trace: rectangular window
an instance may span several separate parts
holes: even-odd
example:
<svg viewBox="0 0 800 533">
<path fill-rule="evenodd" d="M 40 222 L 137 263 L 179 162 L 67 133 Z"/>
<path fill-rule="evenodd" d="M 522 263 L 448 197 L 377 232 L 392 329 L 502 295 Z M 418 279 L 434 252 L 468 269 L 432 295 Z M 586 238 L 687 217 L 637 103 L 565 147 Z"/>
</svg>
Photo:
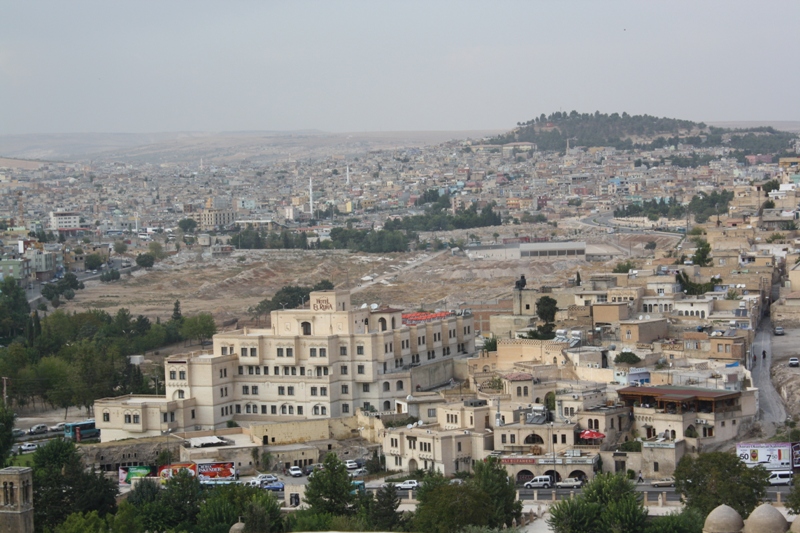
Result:
<svg viewBox="0 0 800 533">
<path fill-rule="evenodd" d="M 129 424 L 131 423 L 131 415 L 129 414 L 125 414 L 124 417 L 124 423 Z"/>
<path fill-rule="evenodd" d="M 502 434 L 501 437 L 501 442 L 502 444 L 506 444 L 507 440 L 507 438 L 506 434 Z"/>
<path fill-rule="evenodd" d="M 432 409 L 428 409 L 428 416 L 429 418 L 433 418 L 436 417 L 436 409 L 434 408 Z"/>
<path fill-rule="evenodd" d="M 288 375 L 290 374 L 290 370 L 288 369 L 291 367 L 285 366 L 283 375 Z"/>
<path fill-rule="evenodd" d="M 109 422 L 110 420 L 110 414 L 108 413 L 103 413 L 103 421 L 105 422 Z"/>
<path fill-rule="evenodd" d="M 297 371 L 296 367 L 291 367 L 291 375 L 296 375 L 296 369 Z"/>
<path fill-rule="evenodd" d="M 286 348 L 286 357 L 293 357 L 293 349 L 291 348 Z"/>
<path fill-rule="evenodd" d="M 515 443 L 515 439 L 516 435 L 515 434 L 511 434 L 510 437 L 510 443 L 513 444 Z"/>
<path fill-rule="evenodd" d="M 320 396 L 327 396 L 327 387 L 321 387 L 320 390 Z"/>
<path fill-rule="evenodd" d="M 284 355 L 284 348 L 280 347 L 278 348 L 277 349 L 277 357 L 283 357 Z"/>
<path fill-rule="evenodd" d="M 566 444 L 566 434 L 562 434 L 561 437 L 561 442 L 562 444 Z"/>
<path fill-rule="evenodd" d="M 659 470 L 659 464 L 658 462 L 654 462 L 653 465 L 653 470 L 654 472 L 658 472 Z"/>
<path fill-rule="evenodd" d="M 244 367 L 242 366 L 238 366 L 238 373 L 239 375 L 243 375 L 244 373 Z"/>
<path fill-rule="evenodd" d="M 176 371 L 172 370 L 170 370 L 169 375 L 170 380 L 175 380 L 176 378 Z"/>
<path fill-rule="evenodd" d="M 175 420 L 175 414 L 174 412 L 170 412 L 170 422 L 174 422 Z"/>
<path fill-rule="evenodd" d="M 260 375 L 261 373 L 261 368 L 260 366 L 256 366 L 255 369 L 255 373 L 256 375 Z"/>
<path fill-rule="evenodd" d="M 163 413 L 163 417 L 162 418 L 164 423 L 167 423 L 168 421 L 168 415 L 167 413 Z"/>
<path fill-rule="evenodd" d="M 317 357 L 317 349 L 315 348 L 310 348 L 309 353 L 310 357 Z"/>
<path fill-rule="evenodd" d="M 235 413 L 237 414 L 241 414 L 241 406 L 240 404 L 236 404 L 235 407 Z"/>
<path fill-rule="evenodd" d="M 266 405 L 262 405 L 261 408 L 261 414 L 266 415 L 267 413 L 267 407 Z"/>
<path fill-rule="evenodd" d="M 306 371 L 305 367 L 300 367 L 300 374 L 301 376 L 305 376 L 305 369 Z"/>
<path fill-rule="evenodd" d="M 277 406 L 273 405 L 269 407 L 272 415 L 276 415 L 277 413 Z"/>
<path fill-rule="evenodd" d="M 349 405 L 347 404 L 342 404 L 342 412 L 345 413 L 349 413 Z"/>
<path fill-rule="evenodd" d="M 251 387 L 251 394 L 256 395 L 259 393 L 258 386 L 254 385 L 252 386 Z"/>
<path fill-rule="evenodd" d="M 340 371 L 341 375 L 347 375 L 348 373 L 348 368 L 346 365 L 342 365 Z"/>
<path fill-rule="evenodd" d="M 297 409 L 297 414 L 299 415 L 303 415 L 303 406 L 298 406 Z"/>
<path fill-rule="evenodd" d="M 326 357 L 327 355 L 327 353 L 326 348 L 320 348 L 319 351 L 319 356 L 322 357 Z"/>
<path fill-rule="evenodd" d="M 193 408 L 190 412 L 190 417 L 191 419 L 195 419 L 195 411 Z"/>
<path fill-rule="evenodd" d="M 310 392 L 311 396 L 317 396 L 317 387 L 311 387 Z"/>
<path fill-rule="evenodd" d="M 288 388 L 287 386 L 287 391 L 288 395 L 293 396 L 294 394 L 294 388 L 293 386 L 289 386 Z"/>
<path fill-rule="evenodd" d="M 365 366 L 363 365 L 358 365 L 357 368 L 357 373 L 362 375 L 365 374 Z"/>
<path fill-rule="evenodd" d="M 250 348 L 250 356 L 253 357 L 257 357 L 257 349 L 255 348 Z"/>
<path fill-rule="evenodd" d="M 342 385 L 341 388 L 341 393 L 344 394 L 349 394 L 349 386 L 347 385 Z"/>
<path fill-rule="evenodd" d="M 347 354 L 347 347 L 345 346 L 341 346 L 340 349 L 340 356 L 346 356 Z"/>
<path fill-rule="evenodd" d="M 278 389 L 278 395 L 285 395 L 285 387 L 283 386 L 279 386 Z"/>
<path fill-rule="evenodd" d="M 280 367 L 278 366 L 274 366 L 274 374 L 275 376 L 279 376 L 280 374 Z"/>
<path fill-rule="evenodd" d="M 370 384 L 366 383 L 365 383 L 363 384 L 362 385 L 362 391 L 368 393 L 370 390 Z"/>
<path fill-rule="evenodd" d="M 264 375 L 269 375 L 269 367 L 264 365 L 263 370 Z"/>
<path fill-rule="evenodd" d="M 241 357 L 247 357 L 248 351 L 248 349 L 243 347 L 241 349 Z"/>
<path fill-rule="evenodd" d="M 185 380 L 186 378 L 186 372 L 185 370 L 181 370 L 180 372 L 179 370 L 179 379 L 181 380 Z"/>
<path fill-rule="evenodd" d="M 457 451 L 460 452 L 462 451 L 462 444 L 463 443 L 459 442 L 457 444 Z"/>
<path fill-rule="evenodd" d="M 222 346 L 224 347 L 221 347 L 221 354 L 223 355 L 227 355 L 228 353 L 227 347 L 226 346 Z"/>
<path fill-rule="evenodd" d="M 364 355 L 364 346 L 362 345 L 360 345 L 356 347 L 357 351 L 356 350 L 357 355 Z"/>
<path fill-rule="evenodd" d="M 248 373 L 249 375 L 253 375 L 254 373 L 254 367 L 250 365 L 248 365 Z"/>
</svg>

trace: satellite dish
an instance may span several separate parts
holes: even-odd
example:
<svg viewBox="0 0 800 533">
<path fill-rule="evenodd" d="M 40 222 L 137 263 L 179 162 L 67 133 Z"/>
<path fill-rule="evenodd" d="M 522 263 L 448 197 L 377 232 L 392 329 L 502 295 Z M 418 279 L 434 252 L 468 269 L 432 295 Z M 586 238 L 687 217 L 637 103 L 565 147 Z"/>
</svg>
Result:
<svg viewBox="0 0 800 533">
<path fill-rule="evenodd" d="M 370 304 L 370 309 L 373 310 L 373 311 L 378 309 L 378 305 L 377 303 L 374 303 Z"/>
<path fill-rule="evenodd" d="M 615 351 L 616 349 L 616 345 L 614 344 L 612 344 L 609 346 L 610 350 Z"/>
<path fill-rule="evenodd" d="M 650 318 L 650 315 L 645 315 L 645 319 L 648 320 L 650 320 L 651 316 Z"/>
<path fill-rule="evenodd" d="M 644 318 L 643 315 L 639 315 L 638 319 L 641 320 Z"/>
<path fill-rule="evenodd" d="M 412 395 L 408 395 L 406 398 L 407 401 L 409 401 L 413 400 L 413 396 Z"/>
<path fill-rule="evenodd" d="M 361 309 L 365 309 L 369 306 L 368 305 L 367 303 L 363 303 L 361 306 Z"/>
<path fill-rule="evenodd" d="M 425 423 L 421 420 L 420 419 L 417 423 L 417 426 L 421 426 Z"/>
<path fill-rule="evenodd" d="M 408 424 L 407 427 L 407 429 L 412 429 L 414 426 L 414 424 Z"/>
</svg>

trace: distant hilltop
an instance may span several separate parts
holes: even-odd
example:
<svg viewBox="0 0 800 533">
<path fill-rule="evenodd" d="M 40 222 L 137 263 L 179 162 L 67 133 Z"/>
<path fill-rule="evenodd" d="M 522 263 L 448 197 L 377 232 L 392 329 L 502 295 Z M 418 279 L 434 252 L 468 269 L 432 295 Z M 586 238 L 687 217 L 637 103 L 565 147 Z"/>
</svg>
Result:
<svg viewBox="0 0 800 533">
<path fill-rule="evenodd" d="M 526 122 L 518 123 L 517 128 L 492 139 L 492 144 L 504 144 L 512 142 L 531 142 L 536 144 L 539 150 L 565 152 L 568 142 L 570 147 L 613 147 L 621 150 L 628 149 L 651 150 L 679 144 L 688 144 L 697 147 L 725 146 L 737 152 L 738 156 L 761 154 L 788 155 L 794 148 L 797 134 L 777 130 L 769 126 L 749 127 L 733 129 L 710 126 L 701 122 L 643 115 L 618 114 L 583 113 L 574 112 L 558 112 L 540 116 Z"/>
</svg>

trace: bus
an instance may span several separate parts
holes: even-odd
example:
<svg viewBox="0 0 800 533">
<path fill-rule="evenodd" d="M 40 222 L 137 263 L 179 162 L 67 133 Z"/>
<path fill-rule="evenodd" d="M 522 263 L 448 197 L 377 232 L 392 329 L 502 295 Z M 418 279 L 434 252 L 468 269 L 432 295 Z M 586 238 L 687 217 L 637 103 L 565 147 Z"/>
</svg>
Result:
<svg viewBox="0 0 800 533">
<path fill-rule="evenodd" d="M 79 442 L 86 439 L 99 438 L 100 434 L 100 430 L 96 428 L 94 419 L 89 419 L 84 421 L 72 423 L 66 423 L 64 427 L 64 434 L 65 438 Z"/>
</svg>

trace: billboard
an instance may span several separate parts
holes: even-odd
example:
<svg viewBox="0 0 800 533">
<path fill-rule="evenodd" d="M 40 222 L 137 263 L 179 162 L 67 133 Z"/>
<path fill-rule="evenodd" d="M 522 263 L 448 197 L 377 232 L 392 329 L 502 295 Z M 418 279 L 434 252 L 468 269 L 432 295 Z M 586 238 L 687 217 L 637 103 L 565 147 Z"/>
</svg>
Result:
<svg viewBox="0 0 800 533">
<path fill-rule="evenodd" d="M 133 484 L 133 478 L 142 478 L 154 475 L 154 468 L 149 466 L 128 466 L 119 468 L 119 485 L 129 486 Z"/>
<path fill-rule="evenodd" d="M 229 481 L 235 479 L 235 462 L 214 462 L 212 463 L 197 463 L 197 475 L 200 481 Z"/>
<path fill-rule="evenodd" d="M 791 470 L 795 464 L 792 443 L 769 442 L 767 443 L 737 443 L 736 451 L 739 458 L 749 467 L 760 465 L 768 470 Z"/>
<path fill-rule="evenodd" d="M 164 482 L 182 470 L 186 470 L 193 476 L 197 476 L 197 466 L 193 463 L 173 463 L 173 464 L 161 466 L 158 471 L 158 477 Z"/>
</svg>

